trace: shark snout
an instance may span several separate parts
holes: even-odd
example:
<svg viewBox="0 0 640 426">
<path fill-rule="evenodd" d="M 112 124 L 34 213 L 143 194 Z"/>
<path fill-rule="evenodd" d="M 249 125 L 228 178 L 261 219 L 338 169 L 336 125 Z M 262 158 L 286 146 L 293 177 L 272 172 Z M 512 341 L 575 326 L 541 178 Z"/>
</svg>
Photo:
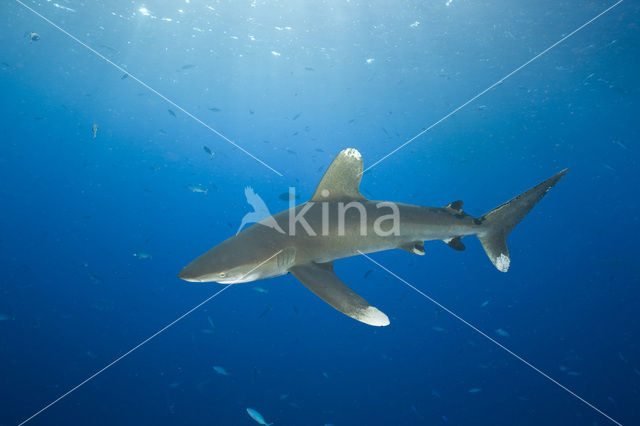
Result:
<svg viewBox="0 0 640 426">
<path fill-rule="evenodd" d="M 201 282 L 202 278 L 201 274 L 197 273 L 192 266 L 193 265 L 188 265 L 182 269 L 178 274 L 178 277 L 183 280 L 190 282 Z"/>
</svg>

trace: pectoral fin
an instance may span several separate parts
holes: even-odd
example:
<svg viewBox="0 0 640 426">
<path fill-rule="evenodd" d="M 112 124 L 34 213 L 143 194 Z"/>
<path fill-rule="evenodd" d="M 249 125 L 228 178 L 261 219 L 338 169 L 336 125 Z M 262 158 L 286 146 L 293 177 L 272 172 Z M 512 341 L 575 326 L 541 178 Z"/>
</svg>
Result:
<svg viewBox="0 0 640 426">
<path fill-rule="evenodd" d="M 315 294 L 337 310 L 363 323 L 375 326 L 385 326 L 390 323 L 387 316 L 376 308 L 372 306 L 343 283 L 339 279 L 333 272 L 333 263 L 327 263 L 321 264 L 313 263 L 295 266 L 288 270 L 309 289 Z"/>
</svg>

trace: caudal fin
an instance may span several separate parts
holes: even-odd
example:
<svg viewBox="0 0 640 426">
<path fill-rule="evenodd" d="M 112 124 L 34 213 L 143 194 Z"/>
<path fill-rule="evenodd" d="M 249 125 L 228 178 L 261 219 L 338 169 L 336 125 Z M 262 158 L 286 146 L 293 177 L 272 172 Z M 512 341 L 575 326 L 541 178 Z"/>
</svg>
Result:
<svg viewBox="0 0 640 426">
<path fill-rule="evenodd" d="M 507 272 L 511 263 L 506 241 L 506 237 L 509 233 L 524 217 L 543 196 L 567 173 L 569 169 L 564 169 L 552 177 L 514 198 L 508 202 L 490 211 L 479 219 L 486 229 L 477 235 L 486 253 L 496 268 L 502 272 Z"/>
</svg>

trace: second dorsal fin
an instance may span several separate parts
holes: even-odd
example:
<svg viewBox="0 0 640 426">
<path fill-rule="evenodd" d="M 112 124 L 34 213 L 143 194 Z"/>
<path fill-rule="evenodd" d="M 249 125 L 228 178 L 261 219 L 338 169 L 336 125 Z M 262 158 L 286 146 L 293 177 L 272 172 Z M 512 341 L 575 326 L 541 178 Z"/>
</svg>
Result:
<svg viewBox="0 0 640 426">
<path fill-rule="evenodd" d="M 463 202 L 462 200 L 458 200 L 451 203 L 444 207 L 457 211 L 455 212 L 462 212 L 463 206 Z"/>
</svg>

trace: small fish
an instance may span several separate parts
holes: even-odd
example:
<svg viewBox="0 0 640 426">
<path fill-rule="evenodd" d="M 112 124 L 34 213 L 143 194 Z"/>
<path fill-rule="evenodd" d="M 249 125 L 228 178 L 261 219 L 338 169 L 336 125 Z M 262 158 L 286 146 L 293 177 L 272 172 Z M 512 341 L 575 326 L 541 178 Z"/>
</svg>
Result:
<svg viewBox="0 0 640 426">
<path fill-rule="evenodd" d="M 415 414 L 418 416 L 420 416 L 417 410 L 417 409 L 414 404 L 411 404 L 410 409 L 411 407 L 411 409 L 414 413 Z"/>
<path fill-rule="evenodd" d="M 326 372 L 322 372 L 323 378 L 324 376 L 327 380 L 329 378 L 328 374 Z"/>
<path fill-rule="evenodd" d="M 497 334 L 503 337 L 510 337 L 510 334 L 506 331 L 502 329 L 498 329 L 494 330 L 496 334 Z"/>
<path fill-rule="evenodd" d="M 171 388 L 175 388 L 179 387 L 181 383 L 179 382 L 173 382 L 168 386 Z"/>
<path fill-rule="evenodd" d="M 167 110 L 170 115 L 174 117 L 176 117 L 176 115 L 174 111 L 170 109 Z"/>
<path fill-rule="evenodd" d="M 296 115 L 292 117 L 292 121 L 294 121 L 298 119 L 301 115 L 301 113 L 297 113 Z"/>
<path fill-rule="evenodd" d="M 269 426 L 273 424 L 274 423 L 267 423 L 264 418 L 259 412 L 254 409 L 250 408 L 247 408 L 246 410 L 250 417 L 258 423 L 265 426 Z"/>
<path fill-rule="evenodd" d="M 633 370 L 635 374 L 638 374 L 636 375 L 640 376 L 640 370 L 639 370 L 636 368 L 633 369 Z"/>
<path fill-rule="evenodd" d="M 373 271 L 373 269 L 369 269 L 371 270 L 366 271 L 363 277 L 364 278 L 366 279 Z"/>
<path fill-rule="evenodd" d="M 620 359 L 622 361 L 626 363 L 628 362 L 625 356 L 620 352 L 618 352 L 618 356 Z"/>
<path fill-rule="evenodd" d="M 97 136 L 98 126 L 95 122 L 92 127 L 93 136 L 94 140 Z"/>
<path fill-rule="evenodd" d="M 609 165 L 610 164 L 602 163 L 603 167 L 604 167 L 609 170 L 615 172 L 616 170 L 616 169 Z"/>
<path fill-rule="evenodd" d="M 215 107 L 212 107 L 208 108 L 210 111 L 215 112 L 219 112 L 222 110 L 220 109 Z"/>
<path fill-rule="evenodd" d="M 477 393 L 481 391 L 483 389 L 479 388 L 472 388 L 468 390 L 468 393 Z"/>
<path fill-rule="evenodd" d="M 209 155 L 212 160 L 214 155 L 214 153 L 209 147 L 205 146 L 203 146 L 203 151 Z"/>
<path fill-rule="evenodd" d="M 169 397 L 167 392 L 165 390 L 165 398 L 166 404 L 170 414 L 173 415 L 175 414 L 175 404 L 170 402 Z"/>
<path fill-rule="evenodd" d="M 255 111 L 251 109 L 249 109 L 249 112 L 252 116 L 255 112 Z"/>
<path fill-rule="evenodd" d="M 300 198 L 300 196 L 299 195 L 295 195 L 288 192 L 286 192 L 281 194 L 280 193 L 279 198 L 280 200 L 285 201 L 296 200 Z"/>
<path fill-rule="evenodd" d="M 621 141 L 617 139 L 614 139 L 612 142 L 616 144 L 622 148 L 626 150 L 628 150 L 628 147 Z"/>
<path fill-rule="evenodd" d="M 264 293 L 264 294 L 268 293 L 268 290 L 258 286 L 254 287 L 253 286 L 253 290 L 260 293 Z"/>
<path fill-rule="evenodd" d="M 315 151 L 318 152 L 324 153 L 325 152 L 324 150 L 320 148 L 316 148 Z"/>
<path fill-rule="evenodd" d="M 296 151 L 292 150 L 288 148 L 285 150 L 290 154 L 296 155 L 297 154 Z M 298 133 L 297 132 L 295 133 L 294 134 L 294 135 Z"/>
<path fill-rule="evenodd" d="M 573 371 L 568 371 L 567 374 L 571 376 L 580 376 L 581 374 L 581 373 Z"/>
<path fill-rule="evenodd" d="M 10 316 L 6 314 L 0 314 L 0 321 L 6 321 L 10 319 Z"/>
<path fill-rule="evenodd" d="M 116 49 L 108 45 L 102 44 L 101 43 L 98 47 L 104 48 L 112 52 L 113 53 L 118 53 L 120 52 Z"/>
<path fill-rule="evenodd" d="M 123 80 L 127 78 L 128 78 L 129 74 L 126 73 L 121 76 L 121 80 Z"/>
<path fill-rule="evenodd" d="M 489 304 L 489 300 L 484 301 L 481 305 L 482 308 L 483 306 L 483 308 L 487 306 Z"/>
<path fill-rule="evenodd" d="M 214 324 L 210 316 L 207 316 L 207 319 L 209 324 L 211 328 L 211 329 L 215 329 Z"/>
<path fill-rule="evenodd" d="M 153 256 L 148 253 L 142 251 L 138 251 L 132 254 L 134 256 L 140 259 L 147 259 L 151 260 Z"/>
<path fill-rule="evenodd" d="M 40 35 L 34 32 L 30 32 L 28 35 L 30 42 L 39 41 L 40 39 Z"/>
<path fill-rule="evenodd" d="M 315 69 L 311 67 L 305 67 L 304 69 L 307 71 L 315 71 Z"/>
<path fill-rule="evenodd" d="M 446 330 L 441 327 L 437 326 L 433 326 L 432 329 L 435 331 L 439 332 L 443 332 Z"/>
<path fill-rule="evenodd" d="M 290 394 L 281 394 L 279 397 L 280 400 L 282 400 L 286 399 L 289 395 Z"/>
<path fill-rule="evenodd" d="M 259 318 L 261 318 L 268 314 L 273 308 L 272 304 L 268 305 L 266 309 L 259 315 Z"/>
<path fill-rule="evenodd" d="M 190 64 L 186 64 L 181 67 L 181 69 L 185 70 L 194 68 L 195 66 L 196 68 L 196 65 Z"/>
<path fill-rule="evenodd" d="M 225 376 L 228 376 L 229 374 L 226 369 L 220 366 L 213 366 L 213 370 L 218 374 Z"/>
<path fill-rule="evenodd" d="M 202 186 L 198 185 L 187 185 L 187 188 L 191 191 L 195 193 L 202 193 L 207 194 L 208 192 L 208 188 L 203 188 Z"/>
</svg>

